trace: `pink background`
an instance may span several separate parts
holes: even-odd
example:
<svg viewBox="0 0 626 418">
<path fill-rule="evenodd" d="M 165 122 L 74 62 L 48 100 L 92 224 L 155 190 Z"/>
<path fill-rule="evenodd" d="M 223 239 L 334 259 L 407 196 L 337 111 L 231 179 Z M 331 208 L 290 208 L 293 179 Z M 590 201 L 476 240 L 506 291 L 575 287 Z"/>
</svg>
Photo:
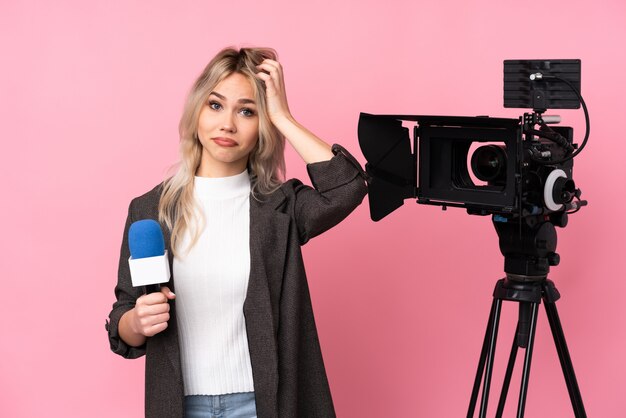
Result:
<svg viewBox="0 0 626 418">
<path fill-rule="evenodd" d="M 326 1 L 233 2 L 3 1 L 0 7 L 0 64 L 1 174 L 8 186 L 0 210 L 5 223 L 2 242 L 3 283 L 0 322 L 0 417 L 135 417 L 143 415 L 143 360 L 127 361 L 110 353 L 103 324 L 113 302 L 120 241 L 129 200 L 157 184 L 177 157 L 177 124 L 186 91 L 209 59 L 225 45 L 259 45 L 276 47 L 284 65 L 291 109 L 297 119 L 326 140 L 344 144 L 364 163 L 355 135 L 359 112 L 519 117 L 523 110 L 502 109 L 502 63 L 503 59 L 582 58 L 582 91 L 591 113 L 592 132 L 588 147 L 576 160 L 574 178 L 591 205 L 572 217 L 568 229 L 559 231 L 561 264 L 550 273 L 563 296 L 558 306 L 589 417 L 626 417 L 626 333 L 624 257 L 625 156 L 624 126 L 626 3 L 621 0 L 521 2 L 517 1 Z M 464 211 L 407 204 L 380 223 L 370 222 L 367 200 L 348 220 L 304 248 L 321 341 L 339 417 L 456 417 L 465 416 L 495 282 L 502 276 L 503 262 L 489 218 L 467 216 Z M 543 307 L 540 312 L 527 406 L 527 417 L 569 417 L 573 415 Z M 499 389 L 518 309 L 508 302 L 504 307 L 493 388 Z M 584 131 L 582 111 L 557 111 L 579 139 Z M 288 149 L 288 176 L 306 179 L 304 163 Z M 506 415 L 513 416 L 520 376 L 517 366 Z M 493 410 L 498 400 L 494 392 L 490 403 Z"/>
</svg>

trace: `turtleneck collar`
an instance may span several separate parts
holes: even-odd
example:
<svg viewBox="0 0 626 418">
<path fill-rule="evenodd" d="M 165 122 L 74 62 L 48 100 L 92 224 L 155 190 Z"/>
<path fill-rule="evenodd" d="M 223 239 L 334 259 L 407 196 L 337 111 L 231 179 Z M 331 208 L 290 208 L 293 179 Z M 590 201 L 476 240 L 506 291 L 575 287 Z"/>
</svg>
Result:
<svg viewBox="0 0 626 418">
<path fill-rule="evenodd" d="M 233 176 L 215 178 L 195 176 L 194 185 L 194 191 L 196 196 L 203 199 L 218 200 L 231 198 L 249 194 L 251 189 L 249 175 L 247 169 L 241 173 Z"/>
</svg>

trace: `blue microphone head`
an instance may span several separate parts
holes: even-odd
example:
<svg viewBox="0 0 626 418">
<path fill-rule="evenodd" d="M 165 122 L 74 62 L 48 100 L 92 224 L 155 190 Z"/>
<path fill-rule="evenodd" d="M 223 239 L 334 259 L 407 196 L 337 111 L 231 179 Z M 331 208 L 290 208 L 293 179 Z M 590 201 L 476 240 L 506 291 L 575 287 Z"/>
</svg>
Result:
<svg viewBox="0 0 626 418">
<path fill-rule="evenodd" d="M 128 240 L 130 252 L 133 259 L 137 259 L 149 257 L 162 256 L 165 252 L 164 237 L 159 223 L 151 219 L 146 219 L 132 223 L 129 230 L 128 236 Z"/>
</svg>

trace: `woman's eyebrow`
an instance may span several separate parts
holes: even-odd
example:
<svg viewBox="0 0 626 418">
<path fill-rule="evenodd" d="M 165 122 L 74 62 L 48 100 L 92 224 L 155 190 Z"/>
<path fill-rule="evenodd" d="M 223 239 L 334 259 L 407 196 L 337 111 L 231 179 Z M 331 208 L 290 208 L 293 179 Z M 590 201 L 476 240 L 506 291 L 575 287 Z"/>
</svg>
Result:
<svg viewBox="0 0 626 418">
<path fill-rule="evenodd" d="M 238 100 L 239 103 L 248 104 L 256 104 L 256 102 L 254 100 L 246 98 L 242 98 Z M 214 91 L 213 90 L 210 94 L 210 95 L 214 95 L 223 100 L 227 101 L 227 98 L 224 96 Z"/>
</svg>

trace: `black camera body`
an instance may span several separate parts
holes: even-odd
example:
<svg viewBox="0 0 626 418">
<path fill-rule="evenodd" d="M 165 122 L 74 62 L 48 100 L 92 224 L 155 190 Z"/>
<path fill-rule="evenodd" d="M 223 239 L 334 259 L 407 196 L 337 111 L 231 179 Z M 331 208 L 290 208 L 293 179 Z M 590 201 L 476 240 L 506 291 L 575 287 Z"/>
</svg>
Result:
<svg viewBox="0 0 626 418">
<path fill-rule="evenodd" d="M 419 203 L 447 207 L 464 207 L 470 214 L 485 215 L 491 214 L 509 218 L 527 218 L 577 210 L 580 206 L 580 190 L 576 189 L 572 177 L 573 161 L 572 154 L 577 147 L 573 142 L 573 128 L 550 125 L 561 120 L 556 116 L 546 116 L 544 105 L 562 108 L 578 108 L 580 103 L 566 85 L 550 79 L 555 74 L 568 78 L 580 87 L 580 60 L 505 61 L 505 107 L 532 107 L 533 111 L 516 119 L 506 118 L 410 115 L 374 115 L 361 113 L 358 131 L 361 148 L 367 160 L 366 170 L 371 176 L 369 187 L 371 217 L 376 222 L 403 204 L 404 199 L 413 198 Z"/>
</svg>

